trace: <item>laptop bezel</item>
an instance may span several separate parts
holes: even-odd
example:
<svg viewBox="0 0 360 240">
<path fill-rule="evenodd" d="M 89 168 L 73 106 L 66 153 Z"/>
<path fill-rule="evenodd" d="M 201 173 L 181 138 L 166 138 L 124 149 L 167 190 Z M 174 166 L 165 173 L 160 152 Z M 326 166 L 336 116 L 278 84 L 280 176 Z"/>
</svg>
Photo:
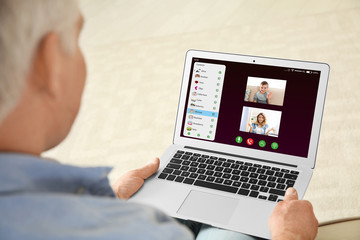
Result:
<svg viewBox="0 0 360 240">
<path fill-rule="evenodd" d="M 186 54 L 184 67 L 180 94 L 174 134 L 173 143 L 177 145 L 207 150 L 239 156 L 253 158 L 266 161 L 276 162 L 289 165 L 302 166 L 311 168 L 315 168 L 317 150 L 325 102 L 328 79 L 330 68 L 328 64 L 322 63 L 273 58 L 233 54 L 212 52 L 196 50 L 189 50 Z M 181 130 L 190 75 L 190 71 L 193 58 L 198 58 L 209 59 L 256 64 L 284 67 L 303 69 L 309 69 L 321 72 L 320 77 L 313 122 L 310 140 L 308 156 L 307 158 L 289 155 L 280 153 L 276 153 L 243 147 L 239 146 L 235 146 L 219 143 L 198 139 L 194 139 L 185 137 L 181 137 Z M 226 71 L 225 78 L 226 80 Z"/>
</svg>

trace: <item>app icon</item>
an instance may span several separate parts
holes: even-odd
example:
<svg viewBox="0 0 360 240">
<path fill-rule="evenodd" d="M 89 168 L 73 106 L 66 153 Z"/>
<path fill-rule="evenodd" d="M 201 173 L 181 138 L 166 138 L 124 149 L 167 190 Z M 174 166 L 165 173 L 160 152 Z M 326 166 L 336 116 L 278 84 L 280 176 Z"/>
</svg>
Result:
<svg viewBox="0 0 360 240">
<path fill-rule="evenodd" d="M 187 131 L 191 131 L 193 129 L 191 127 L 187 127 Z"/>
<path fill-rule="evenodd" d="M 194 110 L 192 109 L 191 108 L 190 113 L 194 113 Z"/>
<path fill-rule="evenodd" d="M 195 78 L 199 78 L 200 76 L 200 74 L 195 74 Z"/>
<path fill-rule="evenodd" d="M 279 146 L 278 143 L 274 142 L 271 144 L 271 148 L 275 150 L 278 149 Z"/>
<path fill-rule="evenodd" d="M 259 146 L 261 147 L 265 147 L 266 146 L 266 142 L 264 140 L 260 140 L 262 141 L 259 141 Z"/>
<path fill-rule="evenodd" d="M 254 141 L 252 138 L 248 138 L 246 142 L 248 145 L 253 145 Z"/>
<path fill-rule="evenodd" d="M 187 134 L 190 135 L 192 133 L 188 132 Z"/>
<path fill-rule="evenodd" d="M 197 95 L 196 92 L 193 92 L 192 95 L 195 96 Z"/>
<path fill-rule="evenodd" d="M 191 103 L 190 105 L 194 107 L 195 107 L 195 104 Z"/>
<path fill-rule="evenodd" d="M 193 119 L 193 115 L 189 115 L 189 117 L 188 115 L 189 119 Z"/>
<path fill-rule="evenodd" d="M 196 102 L 196 98 L 191 98 L 192 103 L 193 102 Z"/>
<path fill-rule="evenodd" d="M 195 86 L 195 90 L 198 90 L 198 86 Z"/>
<path fill-rule="evenodd" d="M 196 80 L 195 82 L 197 85 L 199 81 Z"/>
<path fill-rule="evenodd" d="M 237 143 L 241 143 L 243 141 L 242 137 L 238 136 L 238 138 L 237 136 L 235 140 Z"/>
<path fill-rule="evenodd" d="M 188 125 L 192 125 L 192 121 L 188 121 Z"/>
</svg>

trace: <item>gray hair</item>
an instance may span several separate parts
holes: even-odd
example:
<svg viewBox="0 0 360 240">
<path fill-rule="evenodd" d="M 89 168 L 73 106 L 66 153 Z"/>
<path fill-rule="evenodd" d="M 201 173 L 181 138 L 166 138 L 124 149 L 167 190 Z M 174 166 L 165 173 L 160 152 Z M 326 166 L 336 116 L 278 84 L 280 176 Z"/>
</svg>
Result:
<svg viewBox="0 0 360 240">
<path fill-rule="evenodd" d="M 56 32 L 60 37 L 61 44 L 64 50 L 70 53 L 74 51 L 76 46 L 75 37 L 76 32 L 75 23 L 79 16 L 79 9 L 78 2 L 74 0 L 0 0 L 0 124 L 5 117 L 15 106 L 21 96 L 21 93 L 25 85 L 26 76 L 30 70 L 33 56 L 37 47 L 44 36 L 50 32 Z"/>
</svg>

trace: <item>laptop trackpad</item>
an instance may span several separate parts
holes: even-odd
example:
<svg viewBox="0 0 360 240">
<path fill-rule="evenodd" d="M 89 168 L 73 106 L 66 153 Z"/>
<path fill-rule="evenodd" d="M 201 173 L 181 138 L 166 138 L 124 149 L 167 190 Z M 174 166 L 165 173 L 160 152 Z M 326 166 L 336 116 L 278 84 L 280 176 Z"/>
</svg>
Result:
<svg viewBox="0 0 360 240">
<path fill-rule="evenodd" d="M 191 191 L 179 209 L 177 213 L 186 216 L 193 217 L 197 219 L 201 219 L 218 223 L 223 224 L 227 224 L 231 218 L 238 203 L 237 199 L 222 196 L 214 194 L 207 193 L 194 190 Z"/>
</svg>

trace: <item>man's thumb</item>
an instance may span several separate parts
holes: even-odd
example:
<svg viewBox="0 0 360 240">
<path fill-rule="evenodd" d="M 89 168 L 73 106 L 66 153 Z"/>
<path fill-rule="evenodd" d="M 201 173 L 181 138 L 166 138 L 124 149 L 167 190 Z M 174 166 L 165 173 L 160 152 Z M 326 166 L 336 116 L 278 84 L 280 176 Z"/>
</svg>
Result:
<svg viewBox="0 0 360 240">
<path fill-rule="evenodd" d="M 285 194 L 285 198 L 284 199 L 285 201 L 290 200 L 298 200 L 298 196 L 297 192 L 295 188 L 288 188 Z"/>
<path fill-rule="evenodd" d="M 160 161 L 159 162 L 159 158 L 155 158 L 149 163 L 143 167 L 137 170 L 140 172 L 142 178 L 145 179 L 146 179 L 152 175 L 158 170 Z"/>
</svg>

